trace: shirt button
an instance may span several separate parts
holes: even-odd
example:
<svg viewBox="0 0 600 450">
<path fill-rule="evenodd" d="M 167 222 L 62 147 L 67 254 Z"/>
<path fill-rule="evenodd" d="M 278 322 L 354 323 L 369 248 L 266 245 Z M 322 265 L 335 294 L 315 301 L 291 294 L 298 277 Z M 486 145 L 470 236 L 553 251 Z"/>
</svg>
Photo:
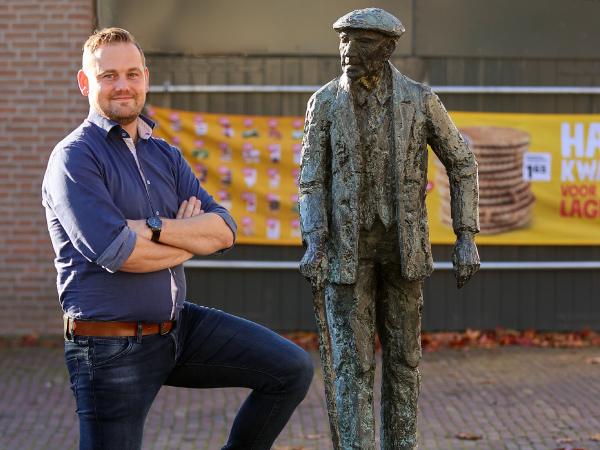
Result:
<svg viewBox="0 0 600 450">
<path fill-rule="evenodd" d="M 156 215 L 158 216 L 159 215 L 159 211 L 156 211 Z"/>
<path fill-rule="evenodd" d="M 125 133 L 126 132 L 122 133 L 122 137 L 126 137 L 128 135 Z"/>
<path fill-rule="evenodd" d="M 147 182 L 148 186 L 150 183 L 150 181 L 148 179 Z"/>
</svg>

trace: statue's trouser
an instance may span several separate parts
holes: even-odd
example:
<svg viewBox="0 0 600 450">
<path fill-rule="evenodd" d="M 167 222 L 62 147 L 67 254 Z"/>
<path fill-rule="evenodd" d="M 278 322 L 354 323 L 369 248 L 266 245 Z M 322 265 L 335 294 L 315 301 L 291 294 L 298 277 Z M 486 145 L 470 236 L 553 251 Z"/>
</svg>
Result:
<svg viewBox="0 0 600 450">
<path fill-rule="evenodd" d="M 352 285 L 326 284 L 325 295 L 333 352 L 340 434 L 344 450 L 375 450 L 373 400 L 375 327 L 381 343 L 383 364 L 381 426 L 381 450 L 417 449 L 418 436 L 418 398 L 421 380 L 417 367 L 421 357 L 420 333 L 421 329 L 422 291 L 423 281 L 407 281 L 400 276 L 397 232 L 383 230 L 383 226 L 377 226 L 370 232 L 361 232 L 357 283 Z"/>
</svg>

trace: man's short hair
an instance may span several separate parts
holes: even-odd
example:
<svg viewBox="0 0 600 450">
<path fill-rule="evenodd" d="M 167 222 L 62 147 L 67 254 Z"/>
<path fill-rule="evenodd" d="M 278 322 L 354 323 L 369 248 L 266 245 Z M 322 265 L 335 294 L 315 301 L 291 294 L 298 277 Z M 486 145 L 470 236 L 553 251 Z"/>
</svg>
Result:
<svg viewBox="0 0 600 450">
<path fill-rule="evenodd" d="M 90 62 L 96 50 L 103 46 L 108 44 L 125 43 L 130 43 L 135 45 L 139 51 L 141 56 L 143 67 L 145 68 L 146 66 L 144 53 L 132 34 L 121 28 L 112 27 L 100 30 L 96 30 L 86 41 L 83 46 L 82 66 L 85 72 L 86 67 Z"/>
</svg>

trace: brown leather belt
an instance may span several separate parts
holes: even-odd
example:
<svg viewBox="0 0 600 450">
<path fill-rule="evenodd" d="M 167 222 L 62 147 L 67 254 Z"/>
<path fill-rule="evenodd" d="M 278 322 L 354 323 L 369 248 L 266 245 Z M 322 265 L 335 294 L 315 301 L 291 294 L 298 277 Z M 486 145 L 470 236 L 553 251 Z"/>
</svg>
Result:
<svg viewBox="0 0 600 450">
<path fill-rule="evenodd" d="M 102 322 L 74 320 L 70 318 L 66 320 L 66 329 L 65 331 L 74 335 L 93 337 L 133 337 L 138 335 L 138 322 Z M 146 335 L 159 334 L 163 335 L 169 332 L 173 325 L 173 321 L 166 321 L 168 322 L 150 324 L 146 323 L 141 323 L 142 331 L 142 335 Z"/>
</svg>

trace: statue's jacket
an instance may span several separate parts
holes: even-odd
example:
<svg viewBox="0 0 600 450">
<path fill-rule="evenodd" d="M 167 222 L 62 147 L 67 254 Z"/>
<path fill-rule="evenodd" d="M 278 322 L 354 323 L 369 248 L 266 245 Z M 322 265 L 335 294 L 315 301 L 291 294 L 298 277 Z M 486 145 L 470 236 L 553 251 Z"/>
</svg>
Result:
<svg viewBox="0 0 600 450">
<path fill-rule="evenodd" d="M 426 207 L 428 156 L 428 144 L 446 168 L 450 183 L 451 207 L 454 231 L 479 232 L 478 213 L 478 177 L 475 157 L 451 120 L 440 100 L 429 88 L 406 77 L 390 64 L 393 90 L 392 98 L 394 147 L 394 185 L 396 204 L 396 222 L 398 226 L 401 274 L 407 280 L 422 280 L 432 274 L 433 266 Z M 358 190 L 362 168 L 361 153 L 353 99 L 348 78 L 343 74 L 315 92 L 308 102 L 305 124 L 299 183 L 299 202 L 302 237 L 305 247 L 319 238 L 326 243 L 329 256 L 328 282 L 352 285 L 356 280 L 358 257 L 359 222 L 358 217 Z"/>
</svg>

